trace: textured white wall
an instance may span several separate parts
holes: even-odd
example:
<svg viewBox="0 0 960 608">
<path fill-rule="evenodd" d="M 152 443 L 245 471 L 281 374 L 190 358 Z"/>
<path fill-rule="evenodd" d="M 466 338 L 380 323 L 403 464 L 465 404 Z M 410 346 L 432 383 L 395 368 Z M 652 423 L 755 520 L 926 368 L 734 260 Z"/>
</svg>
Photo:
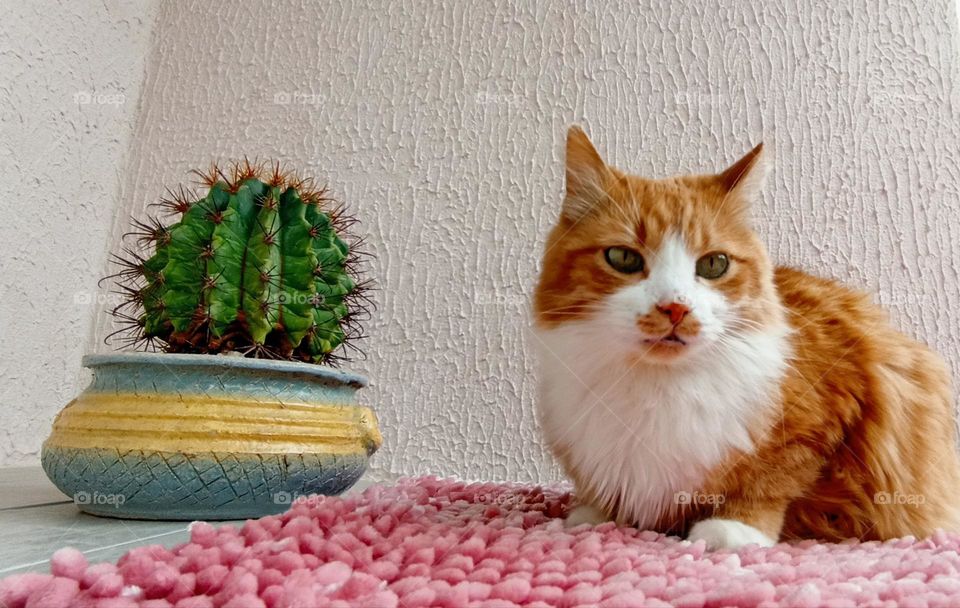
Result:
<svg viewBox="0 0 960 608">
<path fill-rule="evenodd" d="M 892 307 L 896 324 L 938 346 L 958 372 L 960 225 L 958 206 L 960 143 L 957 24 L 952 0 L 805 2 L 753 0 L 676 3 L 654 2 L 389 2 L 361 3 L 195 3 L 189 10 L 168 3 L 161 13 L 126 178 L 124 206 L 133 213 L 208 160 L 249 156 L 282 159 L 322 179 L 359 214 L 377 255 L 381 308 L 370 329 L 369 360 L 355 365 L 376 383 L 365 397 L 379 412 L 386 444 L 373 466 L 396 473 L 454 473 L 469 478 L 545 479 L 558 475 L 541 450 L 532 412 L 533 388 L 527 306 L 545 234 L 558 209 L 561 190 L 561 144 L 567 123 L 582 121 L 612 163 L 649 175 L 722 167 L 762 139 L 775 149 L 774 179 L 756 216 L 776 258 L 862 285 Z"/>
<path fill-rule="evenodd" d="M 3 2 L 0 23 L 0 170 L 5 184 L 0 199 L 0 326 L 0 465 L 37 461 L 40 443 L 47 437 L 53 416 L 87 382 L 78 362 L 89 344 L 98 295 L 96 283 L 102 271 L 136 107 L 156 8 L 154 0 L 134 2 L 45 0 L 34 2 Z"/>
</svg>

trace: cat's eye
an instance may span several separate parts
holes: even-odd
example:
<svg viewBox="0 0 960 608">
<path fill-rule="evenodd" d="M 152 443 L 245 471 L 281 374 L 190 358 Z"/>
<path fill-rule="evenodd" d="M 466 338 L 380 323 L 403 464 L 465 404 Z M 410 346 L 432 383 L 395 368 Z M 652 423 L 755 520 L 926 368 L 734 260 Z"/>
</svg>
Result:
<svg viewBox="0 0 960 608">
<path fill-rule="evenodd" d="M 707 279 L 716 279 L 724 275 L 727 271 L 729 267 L 729 260 L 726 254 L 722 253 L 713 253 L 702 256 L 696 263 L 696 274 L 701 277 Z"/>
<path fill-rule="evenodd" d="M 620 272 L 630 274 L 641 272 L 644 268 L 644 260 L 641 254 L 631 249 L 622 247 L 612 247 L 605 250 L 604 255 L 607 262 L 611 267 Z"/>
</svg>

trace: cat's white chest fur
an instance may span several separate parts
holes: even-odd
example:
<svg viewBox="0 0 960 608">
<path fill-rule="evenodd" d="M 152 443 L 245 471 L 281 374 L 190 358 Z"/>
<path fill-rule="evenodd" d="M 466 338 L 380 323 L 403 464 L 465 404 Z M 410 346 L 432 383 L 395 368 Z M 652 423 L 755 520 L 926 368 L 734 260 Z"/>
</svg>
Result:
<svg viewBox="0 0 960 608">
<path fill-rule="evenodd" d="M 595 495 L 610 505 L 619 500 L 620 519 L 643 528 L 654 525 L 662 513 L 677 507 L 679 492 L 693 493 L 702 486 L 705 474 L 735 450 L 750 452 L 754 448 L 751 436 L 773 411 L 775 394 L 786 365 L 788 345 L 786 328 L 740 336 L 697 352 L 680 365 L 652 365 L 628 359 L 619 340 L 588 323 L 571 323 L 555 329 L 537 329 L 534 339 L 540 350 L 540 381 L 539 416 L 548 444 L 567 453 L 567 459 Z"/>
</svg>

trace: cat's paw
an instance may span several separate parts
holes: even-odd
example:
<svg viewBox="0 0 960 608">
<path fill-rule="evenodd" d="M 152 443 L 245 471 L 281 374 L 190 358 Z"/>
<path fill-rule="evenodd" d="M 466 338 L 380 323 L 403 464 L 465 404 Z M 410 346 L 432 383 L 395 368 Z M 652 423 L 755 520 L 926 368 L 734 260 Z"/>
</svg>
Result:
<svg viewBox="0 0 960 608">
<path fill-rule="evenodd" d="M 572 528 L 582 524 L 597 525 L 611 520 L 603 512 L 591 505 L 585 504 L 578 506 L 571 510 L 564 522 L 565 528 Z"/>
<path fill-rule="evenodd" d="M 687 540 L 693 541 L 704 540 L 708 549 L 712 550 L 719 549 L 737 549 L 749 544 L 754 544 L 764 547 L 772 547 L 777 543 L 756 528 L 735 520 L 712 518 L 696 523 L 688 535 Z"/>
</svg>

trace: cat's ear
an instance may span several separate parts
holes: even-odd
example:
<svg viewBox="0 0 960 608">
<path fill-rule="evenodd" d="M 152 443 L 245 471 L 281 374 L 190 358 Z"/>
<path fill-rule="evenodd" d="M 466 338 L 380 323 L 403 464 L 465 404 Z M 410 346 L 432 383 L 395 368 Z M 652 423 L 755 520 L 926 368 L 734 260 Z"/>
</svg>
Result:
<svg viewBox="0 0 960 608">
<path fill-rule="evenodd" d="M 606 197 L 606 184 L 611 175 L 610 171 L 584 131 L 577 125 L 572 125 L 567 132 L 565 169 L 566 183 L 566 193 L 561 216 L 576 222 L 586 215 L 600 202 Z"/>
<path fill-rule="evenodd" d="M 769 165 L 763 143 L 760 143 L 743 157 L 715 178 L 725 193 L 725 199 L 736 201 L 743 210 L 747 209 L 760 198 L 769 170 Z"/>
</svg>

